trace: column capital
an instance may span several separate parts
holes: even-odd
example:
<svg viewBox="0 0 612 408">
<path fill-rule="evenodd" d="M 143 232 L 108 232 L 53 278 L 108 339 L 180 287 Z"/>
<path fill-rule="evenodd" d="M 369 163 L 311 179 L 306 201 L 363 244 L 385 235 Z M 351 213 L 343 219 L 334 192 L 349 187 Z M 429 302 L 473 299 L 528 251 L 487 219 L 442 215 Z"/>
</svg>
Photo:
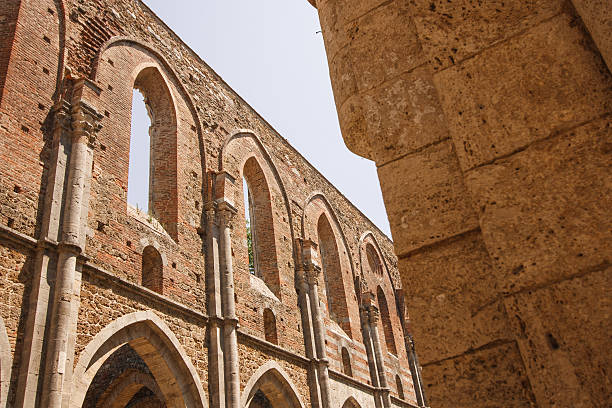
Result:
<svg viewBox="0 0 612 408">
<path fill-rule="evenodd" d="M 225 200 L 218 200 L 217 203 L 217 212 L 221 220 L 225 225 L 229 225 L 232 220 L 237 213 L 237 209 L 233 205 L 233 204 Z"/>
<path fill-rule="evenodd" d="M 102 116 L 92 107 L 82 101 L 80 101 L 71 107 L 71 124 L 74 140 L 81 140 L 86 143 L 91 147 L 93 147 L 97 140 L 97 134 L 102 127 L 100 123 Z"/>
</svg>

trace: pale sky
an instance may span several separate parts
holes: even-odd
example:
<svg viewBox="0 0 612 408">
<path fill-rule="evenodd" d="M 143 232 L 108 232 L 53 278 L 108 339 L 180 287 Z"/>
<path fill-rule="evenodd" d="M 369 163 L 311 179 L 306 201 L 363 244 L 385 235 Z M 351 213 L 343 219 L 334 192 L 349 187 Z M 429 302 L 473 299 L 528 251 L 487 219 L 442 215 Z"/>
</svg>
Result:
<svg viewBox="0 0 612 408">
<path fill-rule="evenodd" d="M 391 236 L 374 163 L 350 152 L 342 140 L 330 82 L 326 57 L 316 9 L 305 0 L 143 0 L 146 4 L 240 95 L 355 205 L 385 233 Z M 128 201 L 146 209 L 146 200 L 143 196 L 145 183 L 137 183 L 141 188 L 139 193 L 131 180 Z M 141 103 L 135 108 L 133 128 L 144 128 L 149 124 Z M 148 169 L 142 167 L 132 174 L 147 176 Z"/>
</svg>

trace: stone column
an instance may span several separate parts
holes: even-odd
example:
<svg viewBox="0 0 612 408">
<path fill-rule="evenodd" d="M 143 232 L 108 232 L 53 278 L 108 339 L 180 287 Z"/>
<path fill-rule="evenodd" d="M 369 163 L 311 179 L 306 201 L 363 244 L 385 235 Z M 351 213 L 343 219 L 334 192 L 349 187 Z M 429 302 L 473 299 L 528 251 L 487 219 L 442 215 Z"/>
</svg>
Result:
<svg viewBox="0 0 612 408">
<path fill-rule="evenodd" d="M 226 393 L 226 407 L 231 408 L 240 408 L 240 389 L 237 333 L 238 325 L 238 320 L 236 314 L 231 242 L 231 221 L 237 211 L 231 204 L 226 201 L 221 201 L 218 205 L 220 224 L 220 228 L 222 232 L 222 273 L 221 278 L 222 294 L 222 307 L 224 318 L 223 322 L 225 375 Z"/>
<path fill-rule="evenodd" d="M 43 340 L 47 329 L 46 322 L 50 299 L 49 275 L 53 276 L 54 271 L 48 269 L 53 256 L 48 244 L 59 240 L 60 220 L 64 190 L 64 183 L 67 171 L 68 157 L 70 151 L 71 125 L 70 105 L 68 101 L 62 99 L 56 103 L 52 111 L 54 118 L 52 159 L 47 184 L 41 232 L 39 239 L 32 282 L 32 288 L 29 298 L 29 311 L 25 329 L 23 352 L 21 359 L 20 369 L 14 406 L 26 408 L 34 408 L 39 381 L 42 376 L 41 357 L 43 353 Z"/>
<path fill-rule="evenodd" d="M 317 371 L 317 365 L 314 346 L 309 300 L 308 288 L 308 284 L 303 266 L 302 255 L 302 244 L 301 240 L 296 240 L 296 246 L 298 249 L 298 259 L 296 262 L 296 288 L 298 295 L 298 304 L 300 309 L 303 331 L 306 357 L 311 361 L 308 377 L 310 394 L 313 408 L 319 408 L 320 404 L 320 398 L 319 385 Z"/>
<path fill-rule="evenodd" d="M 325 330 L 319 304 L 318 285 L 318 281 L 321 270 L 314 255 L 314 243 L 305 240 L 303 251 L 305 262 L 305 273 L 309 288 L 310 311 L 312 316 L 313 330 L 317 362 L 318 362 L 317 368 L 323 408 L 331 408 L 328 366 L 329 362 L 326 357 L 325 338 Z"/>
<path fill-rule="evenodd" d="M 77 258 L 84 250 L 83 224 L 87 222 L 82 215 L 87 213 L 88 198 L 86 194 L 91 176 L 91 162 L 88 158 L 95 142 L 95 133 L 99 128 L 99 115 L 80 101 L 74 101 L 71 111 L 72 127 L 72 136 L 65 204 L 63 214 L 62 235 L 58 247 L 58 261 L 54 289 L 54 294 L 46 357 L 46 374 L 44 378 L 41 405 L 50 408 L 60 408 L 65 388 L 70 386 L 65 382 L 72 370 L 72 356 L 70 352 L 73 348 L 69 341 L 72 337 L 73 299 L 75 295 L 74 283 L 76 274 Z"/>
<path fill-rule="evenodd" d="M 378 329 L 378 322 L 380 318 L 380 314 L 378 308 L 373 304 L 374 294 L 370 292 L 363 295 L 367 317 L 367 325 L 368 325 L 376 363 L 379 385 L 383 406 L 386 408 L 391 408 L 390 396 L 390 392 L 387 381 L 385 371 L 384 355 L 382 351 Z"/>
<path fill-rule="evenodd" d="M 222 312 L 220 266 L 219 257 L 219 241 L 218 237 L 219 233 L 215 220 L 216 214 L 214 202 L 210 202 L 205 205 L 206 223 L 206 253 L 207 257 L 206 268 L 206 288 L 207 292 L 209 323 L 208 328 L 210 341 L 209 348 L 209 387 L 212 403 L 215 408 L 225 408 L 224 365 L 224 356 L 222 344 L 223 339 L 222 332 Z"/>
<path fill-rule="evenodd" d="M 364 344 L 366 351 L 372 384 L 375 388 L 380 389 L 380 384 L 378 376 L 378 372 L 371 334 L 369 320 L 369 314 L 366 308 L 361 307 L 360 313 L 362 322 L 362 328 Z M 383 405 L 380 397 L 377 393 L 374 397 L 376 408 L 382 408 Z"/>
</svg>

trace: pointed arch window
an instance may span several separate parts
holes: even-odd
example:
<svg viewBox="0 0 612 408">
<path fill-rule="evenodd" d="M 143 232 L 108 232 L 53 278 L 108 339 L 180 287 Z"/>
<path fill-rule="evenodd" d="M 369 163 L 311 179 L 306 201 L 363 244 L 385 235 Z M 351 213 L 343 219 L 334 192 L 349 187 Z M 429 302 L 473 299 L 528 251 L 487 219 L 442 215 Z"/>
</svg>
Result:
<svg viewBox="0 0 612 408">
<path fill-rule="evenodd" d="M 278 269 L 274 225 L 274 220 L 270 189 L 265 174 L 255 157 L 251 157 L 246 162 L 243 168 L 243 189 L 245 212 L 247 248 L 249 252 L 249 269 L 252 274 L 262 279 L 276 296 L 280 298 L 280 277 Z"/>
<path fill-rule="evenodd" d="M 317 224 L 317 231 L 319 243 L 319 251 L 321 258 L 321 262 L 328 310 L 330 318 L 336 322 L 349 336 L 352 336 L 349 317 L 339 252 L 336 237 L 330 222 L 326 214 L 322 214 L 319 218 Z"/>
<path fill-rule="evenodd" d="M 157 249 L 152 246 L 148 246 L 144 248 L 142 256 L 142 286 L 161 294 L 163 294 L 163 261 L 161 256 Z"/>
<path fill-rule="evenodd" d="M 383 327 L 383 333 L 388 353 L 389 352 L 394 355 L 397 355 L 397 350 L 394 336 L 392 323 L 388 305 L 384 292 L 379 285 L 377 291 L 377 296 L 378 304 L 380 312 L 380 316 Z"/>
<path fill-rule="evenodd" d="M 343 347 L 341 353 L 342 362 L 343 366 L 343 373 L 348 376 L 352 377 L 353 375 L 351 364 L 351 361 L 349 353 L 346 347 Z"/>
<path fill-rule="evenodd" d="M 139 72 L 134 83 L 131 117 L 132 121 L 129 160 L 127 201 L 146 215 L 149 222 L 158 222 L 169 235 L 176 240 L 178 232 L 177 148 L 177 122 L 175 108 L 171 93 L 164 78 L 156 67 L 148 67 Z"/>
<path fill-rule="evenodd" d="M 274 344 L 278 344 L 278 338 L 276 322 L 276 318 L 272 310 L 266 307 L 263 314 L 264 322 L 264 330 L 266 342 L 267 341 Z"/>
<path fill-rule="evenodd" d="M 399 399 L 405 399 L 405 397 L 402 383 L 401 379 L 399 375 L 396 375 L 396 386 Z"/>
</svg>

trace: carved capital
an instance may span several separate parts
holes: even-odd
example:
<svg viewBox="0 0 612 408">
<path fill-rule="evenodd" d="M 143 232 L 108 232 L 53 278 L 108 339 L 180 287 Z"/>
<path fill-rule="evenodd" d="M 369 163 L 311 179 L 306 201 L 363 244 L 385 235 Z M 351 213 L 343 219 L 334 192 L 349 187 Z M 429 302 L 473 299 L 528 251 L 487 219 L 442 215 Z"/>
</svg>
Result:
<svg viewBox="0 0 612 408">
<path fill-rule="evenodd" d="M 232 204 L 225 200 L 220 200 L 217 204 L 217 212 L 219 216 L 221 223 L 226 226 L 231 226 L 231 223 L 234 217 L 237 213 L 237 210 Z"/>
<path fill-rule="evenodd" d="M 372 325 L 376 325 L 378 322 L 380 318 L 380 313 L 377 307 L 373 306 L 370 306 L 368 310 L 368 314 L 369 320 Z"/>
<path fill-rule="evenodd" d="M 311 265 L 305 270 L 306 279 L 309 285 L 312 286 L 318 285 L 319 277 L 320 276 L 321 268 L 316 265 Z"/>
<path fill-rule="evenodd" d="M 71 124 L 74 140 L 82 140 L 91 147 L 93 147 L 97 139 L 97 133 L 103 127 L 100 123 L 101 117 L 93 108 L 82 102 L 81 102 L 72 107 L 71 112 Z"/>
</svg>

